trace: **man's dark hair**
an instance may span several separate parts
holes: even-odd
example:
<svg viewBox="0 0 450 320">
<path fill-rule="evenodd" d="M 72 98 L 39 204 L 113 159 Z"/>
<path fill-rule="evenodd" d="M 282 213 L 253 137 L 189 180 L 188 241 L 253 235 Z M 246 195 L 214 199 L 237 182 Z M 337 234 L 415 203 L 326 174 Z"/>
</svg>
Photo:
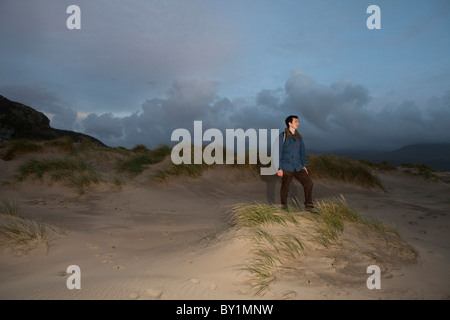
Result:
<svg viewBox="0 0 450 320">
<path fill-rule="evenodd" d="M 289 128 L 289 123 L 293 122 L 294 117 L 295 118 L 298 119 L 298 116 L 294 115 L 292 115 L 288 116 L 285 120 L 285 123 L 288 128 Z"/>
</svg>

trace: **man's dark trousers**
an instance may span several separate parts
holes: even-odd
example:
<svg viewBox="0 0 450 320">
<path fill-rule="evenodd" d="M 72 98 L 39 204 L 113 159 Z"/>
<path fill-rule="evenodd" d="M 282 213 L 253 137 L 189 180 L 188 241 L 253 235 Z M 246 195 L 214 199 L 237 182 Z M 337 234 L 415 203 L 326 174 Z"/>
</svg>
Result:
<svg viewBox="0 0 450 320">
<path fill-rule="evenodd" d="M 281 191 L 280 189 L 281 204 L 286 207 L 287 203 L 287 199 L 288 197 L 290 184 L 294 176 L 302 184 L 304 191 L 305 201 L 304 203 L 306 207 L 314 207 L 312 200 L 312 195 L 313 183 L 311 179 L 305 169 L 300 170 L 302 171 L 296 171 L 294 168 L 294 172 L 283 170 L 282 182 Z"/>
</svg>

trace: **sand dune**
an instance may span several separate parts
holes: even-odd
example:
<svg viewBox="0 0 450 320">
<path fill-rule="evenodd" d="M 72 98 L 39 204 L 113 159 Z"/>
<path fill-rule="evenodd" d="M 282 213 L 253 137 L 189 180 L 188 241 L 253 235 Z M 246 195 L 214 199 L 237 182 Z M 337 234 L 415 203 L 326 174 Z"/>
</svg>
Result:
<svg viewBox="0 0 450 320">
<path fill-rule="evenodd" d="M 300 258 L 291 261 L 291 271 L 278 271 L 263 295 L 253 295 L 249 273 L 242 269 L 250 259 L 254 243 L 245 230 L 237 228 L 230 223 L 231 209 L 237 205 L 256 203 L 268 204 L 277 203 L 280 182 L 275 176 L 262 178 L 252 171 L 218 166 L 204 172 L 200 178 L 171 177 L 164 181 L 151 180 L 150 175 L 159 164 L 149 167 L 143 174 L 120 185 L 104 182 L 90 187 L 86 193 L 81 195 L 63 183 L 28 179 L 18 182 L 13 177 L 22 158 L 11 161 L 0 161 L 0 197 L 14 200 L 18 204 L 20 218 L 37 219 L 55 227 L 48 247 L 39 242 L 34 249 L 26 251 L 2 247 L 0 255 L 0 299 L 221 299 L 446 299 L 450 298 L 449 203 L 450 185 L 446 183 L 426 181 L 400 172 L 377 173 L 388 192 L 373 190 L 334 180 L 315 180 L 314 199 L 319 201 L 342 195 L 350 206 L 363 216 L 380 219 L 385 223 L 396 227 L 402 237 L 392 243 L 368 229 L 364 232 L 347 222 L 338 242 L 328 250 L 304 238 L 305 251 Z M 379 264 L 381 271 L 381 289 L 367 289 L 366 281 L 370 275 L 366 271 L 368 264 Z M 81 289 L 67 289 L 66 282 L 69 276 L 66 272 L 69 265 L 78 265 L 81 271 Z M 307 234 L 311 229 L 305 212 L 297 212 L 300 225 L 285 227 L 300 236 Z M 293 195 L 301 195 L 301 187 L 295 182 L 291 190 Z M 103 163 L 103 170 L 109 170 L 108 163 Z"/>
</svg>

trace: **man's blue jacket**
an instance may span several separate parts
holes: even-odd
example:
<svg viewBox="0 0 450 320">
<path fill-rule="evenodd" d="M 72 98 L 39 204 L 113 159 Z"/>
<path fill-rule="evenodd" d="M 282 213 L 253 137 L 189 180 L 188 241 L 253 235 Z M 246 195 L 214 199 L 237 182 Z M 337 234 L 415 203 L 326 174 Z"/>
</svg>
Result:
<svg viewBox="0 0 450 320">
<path fill-rule="evenodd" d="M 301 171 L 303 167 L 307 167 L 307 163 L 306 156 L 305 146 L 302 138 L 296 129 L 294 136 L 289 130 L 290 129 L 285 129 L 285 131 L 280 133 L 279 138 L 279 166 L 278 170 L 285 170 L 293 172 L 295 168 L 296 171 Z M 286 138 L 283 137 L 286 132 Z"/>
</svg>

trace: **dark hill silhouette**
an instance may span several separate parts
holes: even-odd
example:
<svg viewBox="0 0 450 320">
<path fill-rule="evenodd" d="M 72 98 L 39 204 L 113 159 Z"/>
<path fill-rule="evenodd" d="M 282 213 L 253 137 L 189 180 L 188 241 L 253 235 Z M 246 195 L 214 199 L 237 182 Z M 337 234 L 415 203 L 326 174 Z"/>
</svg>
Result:
<svg viewBox="0 0 450 320">
<path fill-rule="evenodd" d="M 382 152 L 350 150 L 338 150 L 331 152 L 341 156 L 346 156 L 353 159 L 370 161 L 373 162 L 378 162 L 385 161 L 395 166 L 407 163 L 419 165 L 420 164 L 424 164 L 431 168 L 438 170 L 450 171 L 450 143 L 423 143 L 419 144 L 413 144 L 407 145 L 395 150 Z"/>
<path fill-rule="evenodd" d="M 18 139 L 41 140 L 51 140 L 65 136 L 69 136 L 74 142 L 80 142 L 83 138 L 101 146 L 107 147 L 104 143 L 97 139 L 88 135 L 82 133 L 66 130 L 56 129 L 51 127 L 49 118 L 42 113 L 32 108 L 17 102 L 11 101 L 0 95 L 0 140 L 5 139 Z"/>
</svg>

